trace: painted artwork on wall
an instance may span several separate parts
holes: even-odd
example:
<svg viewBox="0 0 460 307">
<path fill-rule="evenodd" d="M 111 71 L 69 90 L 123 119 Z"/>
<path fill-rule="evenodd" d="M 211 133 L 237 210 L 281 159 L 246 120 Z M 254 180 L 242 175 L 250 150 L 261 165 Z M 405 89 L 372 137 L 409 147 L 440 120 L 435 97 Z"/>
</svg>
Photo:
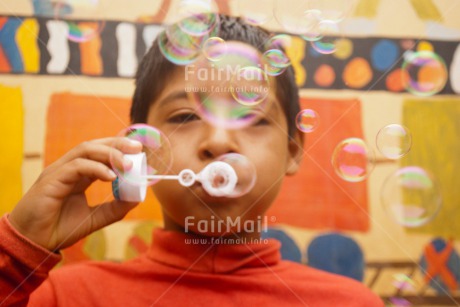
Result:
<svg viewBox="0 0 460 307">
<path fill-rule="evenodd" d="M 81 75 L 97 77 L 124 78 L 133 78 L 139 62 L 156 37 L 165 27 L 158 24 L 150 24 L 113 21 L 105 21 L 103 29 L 90 39 L 81 42 L 68 39 L 69 25 L 65 21 L 42 17 L 1 16 L 0 21 L 0 73 L 9 74 L 68 75 Z M 401 39 L 377 37 L 353 38 L 333 37 L 335 53 L 326 52 L 296 36 L 289 36 L 285 47 L 297 74 L 297 82 L 300 88 L 333 89 L 348 89 L 366 91 L 406 92 L 404 78 L 411 78 L 401 68 L 410 53 L 427 51 L 434 52 L 441 63 L 445 84 L 439 89 L 438 94 L 453 94 L 459 92 L 459 81 L 456 71 L 460 70 L 460 50 L 458 41 L 439 40 L 421 40 L 414 38 Z M 86 27 L 98 27 L 98 21 L 82 21 Z"/>
</svg>

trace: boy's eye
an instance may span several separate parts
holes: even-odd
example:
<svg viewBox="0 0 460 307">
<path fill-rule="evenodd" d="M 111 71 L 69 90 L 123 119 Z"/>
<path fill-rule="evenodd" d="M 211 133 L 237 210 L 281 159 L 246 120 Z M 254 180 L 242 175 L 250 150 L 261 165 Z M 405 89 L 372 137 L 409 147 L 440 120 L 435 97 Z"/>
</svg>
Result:
<svg viewBox="0 0 460 307">
<path fill-rule="evenodd" d="M 269 123 L 269 121 L 267 119 L 262 117 L 263 118 L 258 119 L 254 124 L 256 126 L 268 125 Z"/>
<path fill-rule="evenodd" d="M 181 113 L 183 114 L 178 114 L 171 117 L 168 120 L 169 123 L 183 124 L 189 122 L 200 119 L 200 117 L 193 113 Z"/>
</svg>

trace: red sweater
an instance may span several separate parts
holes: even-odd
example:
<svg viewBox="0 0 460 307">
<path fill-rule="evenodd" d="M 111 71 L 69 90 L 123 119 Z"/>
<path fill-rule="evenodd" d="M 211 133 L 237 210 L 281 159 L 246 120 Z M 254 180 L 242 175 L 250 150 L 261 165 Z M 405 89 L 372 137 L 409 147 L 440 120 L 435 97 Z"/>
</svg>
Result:
<svg viewBox="0 0 460 307">
<path fill-rule="evenodd" d="M 54 265 L 59 262 L 61 256 L 50 252 L 36 245 L 25 238 L 14 229 L 5 216 L 0 221 L 0 306 L 15 304 L 25 306 L 28 300 L 30 306 L 147 306 L 183 306 L 187 305 L 218 306 L 252 306 L 260 304 L 267 306 L 322 306 L 326 307 L 343 306 L 361 306 L 366 307 L 383 306 L 382 301 L 362 284 L 350 279 L 316 270 L 300 264 L 280 259 L 280 242 L 270 239 L 268 243 L 248 244 L 190 244 L 191 235 L 172 231 L 158 230 L 154 231 L 152 245 L 147 253 L 133 260 L 122 263 L 100 262 L 90 262 L 66 266 L 49 272 Z"/>
</svg>

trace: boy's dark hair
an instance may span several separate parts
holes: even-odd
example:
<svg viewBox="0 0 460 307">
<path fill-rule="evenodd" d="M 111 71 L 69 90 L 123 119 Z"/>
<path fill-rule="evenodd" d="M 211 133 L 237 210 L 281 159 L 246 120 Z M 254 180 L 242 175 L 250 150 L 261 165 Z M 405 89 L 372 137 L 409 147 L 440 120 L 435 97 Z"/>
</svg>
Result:
<svg viewBox="0 0 460 307">
<path fill-rule="evenodd" d="M 130 115 L 132 123 L 145 123 L 147 119 L 147 115 L 150 105 L 158 98 L 168 82 L 169 77 L 173 75 L 177 66 L 166 59 L 162 54 L 159 47 L 158 39 L 156 39 L 148 52 L 143 58 L 138 68 L 135 80 L 136 87 L 134 92 Z M 219 37 L 226 41 L 234 40 L 243 42 L 253 46 L 261 52 L 264 53 L 266 43 L 270 37 L 270 33 L 263 29 L 248 24 L 238 17 L 233 17 L 219 14 L 220 22 Z M 287 119 L 289 137 L 293 137 L 296 130 L 296 116 L 300 110 L 298 88 L 295 82 L 295 76 L 291 65 L 280 75 L 275 77 L 276 83 L 276 95 L 281 104 Z"/>
</svg>

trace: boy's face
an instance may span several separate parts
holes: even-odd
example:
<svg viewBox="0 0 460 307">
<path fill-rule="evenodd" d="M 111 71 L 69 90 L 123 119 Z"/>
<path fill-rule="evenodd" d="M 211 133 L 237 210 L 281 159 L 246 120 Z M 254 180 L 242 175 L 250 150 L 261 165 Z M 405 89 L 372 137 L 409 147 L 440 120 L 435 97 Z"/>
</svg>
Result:
<svg viewBox="0 0 460 307">
<path fill-rule="evenodd" d="M 218 157 L 227 153 L 236 153 L 246 156 L 255 166 L 257 178 L 255 185 L 249 193 L 238 198 L 212 197 L 205 192 L 199 183 L 191 187 L 183 187 L 176 181 L 163 180 L 153 186 L 153 190 L 162 207 L 166 229 L 184 231 L 185 227 L 191 232 L 212 236 L 219 236 L 225 233 L 226 227 L 221 227 L 222 232 L 218 232 L 217 221 L 229 218 L 233 221 L 240 217 L 240 229 L 243 230 L 244 221 L 261 219 L 279 191 L 284 175 L 297 172 L 301 149 L 293 142 L 288 141 L 287 122 L 279 101 L 278 102 L 273 88 L 267 98 L 273 101 L 268 109 L 259 121 L 243 129 L 229 130 L 212 126 L 202 119 L 195 109 L 195 105 L 187 98 L 184 68 L 178 68 L 160 96 L 149 109 L 147 123 L 161 130 L 168 138 L 171 144 L 173 162 L 171 173 L 177 174 L 184 169 L 190 169 L 197 173 Z M 242 233 L 237 236 L 253 236 L 258 237 L 259 233 Z M 208 232 L 203 233 L 203 223 L 207 223 Z M 216 227 L 211 231 L 212 221 Z M 232 231 L 236 233 L 238 228 L 233 227 Z"/>
</svg>

